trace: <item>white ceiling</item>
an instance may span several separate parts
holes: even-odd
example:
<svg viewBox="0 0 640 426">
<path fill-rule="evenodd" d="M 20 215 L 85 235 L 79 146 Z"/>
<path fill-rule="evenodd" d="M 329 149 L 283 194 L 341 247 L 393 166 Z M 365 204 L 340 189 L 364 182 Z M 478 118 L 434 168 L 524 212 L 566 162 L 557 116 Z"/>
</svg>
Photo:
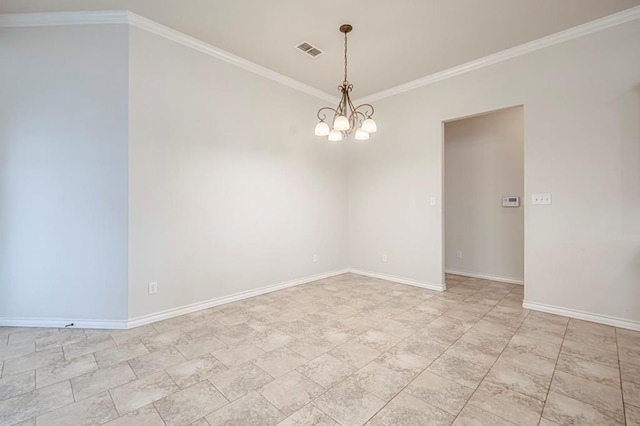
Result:
<svg viewBox="0 0 640 426">
<path fill-rule="evenodd" d="M 0 13 L 88 10 L 129 10 L 331 94 L 337 95 L 336 86 L 343 81 L 343 37 L 337 28 L 345 22 L 355 27 L 349 38 L 349 79 L 354 85 L 354 97 L 358 98 L 518 45 L 640 4 L 640 0 L 340 0 L 313 1 L 303 0 L 22 0 L 0 0 Z M 295 46 L 302 41 L 309 41 L 325 51 L 323 55 L 313 59 L 296 50 Z"/>
</svg>

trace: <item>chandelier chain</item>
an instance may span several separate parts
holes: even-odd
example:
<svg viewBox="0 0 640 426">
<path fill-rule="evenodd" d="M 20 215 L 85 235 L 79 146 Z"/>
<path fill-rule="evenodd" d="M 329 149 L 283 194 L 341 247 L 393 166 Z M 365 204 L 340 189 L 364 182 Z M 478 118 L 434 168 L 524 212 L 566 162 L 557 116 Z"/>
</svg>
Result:
<svg viewBox="0 0 640 426">
<path fill-rule="evenodd" d="M 348 82 L 347 77 L 347 32 L 345 32 L 344 35 L 344 83 L 346 83 Z"/>
</svg>

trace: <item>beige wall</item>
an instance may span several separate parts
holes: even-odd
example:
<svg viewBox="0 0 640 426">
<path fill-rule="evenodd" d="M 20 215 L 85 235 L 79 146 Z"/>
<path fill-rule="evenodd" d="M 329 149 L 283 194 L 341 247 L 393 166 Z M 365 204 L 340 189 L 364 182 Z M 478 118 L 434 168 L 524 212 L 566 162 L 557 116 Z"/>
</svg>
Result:
<svg viewBox="0 0 640 426">
<path fill-rule="evenodd" d="M 136 28 L 131 28 L 130 53 L 129 212 L 129 317 L 133 318 L 191 304 L 336 270 L 346 268 L 346 164 L 343 144 L 329 144 L 313 135 L 315 112 L 324 102 L 174 42 Z M 150 296 L 146 287 L 150 281 L 158 282 L 158 294 Z M 312 262 L 313 253 L 318 255 L 318 263 Z"/>
<path fill-rule="evenodd" d="M 443 186 L 443 121 L 524 104 L 525 140 L 525 199 L 536 193 L 553 193 L 553 206 L 525 206 L 525 300 L 540 307 L 556 306 L 577 314 L 584 312 L 598 316 L 598 320 L 620 319 L 624 325 L 640 328 L 640 157 L 640 51 L 640 21 L 636 20 L 611 28 L 375 102 L 380 131 L 367 143 L 349 145 L 349 264 L 353 267 L 426 282 L 441 283 L 443 278 L 443 218 L 441 205 Z M 388 250 L 388 262 L 380 262 L 381 250 Z M 430 196 L 437 197 L 438 206 L 429 205 Z"/>
<path fill-rule="evenodd" d="M 445 225 L 445 268 L 447 272 L 458 273 L 520 281 L 524 280 L 524 207 L 502 207 L 501 199 L 505 196 L 517 196 L 522 198 L 524 194 L 524 129 L 522 106 L 475 117 L 445 123 L 444 179 Z"/>
</svg>

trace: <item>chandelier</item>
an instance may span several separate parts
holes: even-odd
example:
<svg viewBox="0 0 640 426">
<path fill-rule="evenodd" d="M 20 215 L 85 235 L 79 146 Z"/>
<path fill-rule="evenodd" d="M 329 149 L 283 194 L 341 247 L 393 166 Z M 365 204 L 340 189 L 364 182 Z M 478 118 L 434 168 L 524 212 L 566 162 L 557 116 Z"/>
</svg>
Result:
<svg viewBox="0 0 640 426">
<path fill-rule="evenodd" d="M 328 136 L 328 141 L 339 141 L 348 136 L 349 136 L 355 128 L 355 139 L 360 140 L 365 140 L 369 139 L 370 133 L 377 132 L 377 126 L 375 121 L 371 118 L 374 112 L 373 106 L 369 104 L 363 104 L 355 107 L 352 102 L 349 94 L 352 90 L 353 86 L 347 79 L 347 34 L 352 31 L 352 26 L 346 23 L 339 28 L 340 32 L 344 33 L 344 82 L 337 88 L 341 93 L 341 98 L 336 108 L 324 107 L 317 111 L 317 116 L 319 120 L 315 128 L 315 136 Z M 326 122 L 327 114 L 332 117 L 333 128 Z"/>
</svg>

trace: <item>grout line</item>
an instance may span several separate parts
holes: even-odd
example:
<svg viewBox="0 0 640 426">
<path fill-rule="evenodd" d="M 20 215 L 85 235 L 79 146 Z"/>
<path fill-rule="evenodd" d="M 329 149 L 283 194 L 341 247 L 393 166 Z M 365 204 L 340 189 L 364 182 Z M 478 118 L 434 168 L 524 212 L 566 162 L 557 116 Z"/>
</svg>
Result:
<svg viewBox="0 0 640 426">
<path fill-rule="evenodd" d="M 564 344 L 564 340 L 569 327 L 569 321 L 568 321 L 563 334 L 563 339 L 559 349 L 555 364 L 554 365 L 554 370 L 553 370 L 545 398 L 543 402 L 543 409 L 541 413 L 541 417 L 539 421 L 539 423 L 541 422 L 543 413 L 544 413 L 544 409 L 546 406 L 547 402 L 554 376 L 556 371 L 559 358 L 562 352 L 562 348 Z"/>
<path fill-rule="evenodd" d="M 616 343 L 616 352 L 618 364 L 618 371 L 620 382 L 620 388 L 622 400 L 623 416 L 623 421 L 627 424 L 626 408 L 625 403 L 623 383 L 622 375 L 621 370 L 621 364 L 619 354 L 618 336 L 618 332 L 616 327 L 614 327 L 614 331 Z"/>
</svg>

